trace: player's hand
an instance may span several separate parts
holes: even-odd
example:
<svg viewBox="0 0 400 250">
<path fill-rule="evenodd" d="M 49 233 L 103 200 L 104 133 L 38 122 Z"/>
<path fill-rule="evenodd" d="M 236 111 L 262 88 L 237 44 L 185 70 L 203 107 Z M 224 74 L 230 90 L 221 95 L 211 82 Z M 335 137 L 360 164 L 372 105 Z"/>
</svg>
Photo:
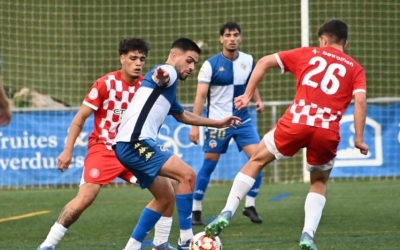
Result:
<svg viewBox="0 0 400 250">
<path fill-rule="evenodd" d="M 218 121 L 217 125 L 214 127 L 219 128 L 228 128 L 226 127 L 236 128 L 236 127 L 241 125 L 241 119 L 238 117 L 234 116 L 230 116 Z"/>
<path fill-rule="evenodd" d="M 256 105 L 256 109 L 257 113 L 262 113 L 264 110 L 264 105 L 262 101 L 258 101 L 254 104 Z"/>
<path fill-rule="evenodd" d="M 190 130 L 189 137 L 190 141 L 195 144 L 197 145 L 198 144 L 199 136 L 199 127 L 197 126 L 192 126 Z"/>
<path fill-rule="evenodd" d="M 9 107 L 7 107 L 5 108 L 0 110 L 0 126 L 4 126 L 8 125 L 11 121 L 11 111 Z"/>
<path fill-rule="evenodd" d="M 63 172 L 68 169 L 70 164 L 72 160 L 72 151 L 68 150 L 64 150 L 58 157 L 58 169 L 62 172 Z"/>
<path fill-rule="evenodd" d="M 368 154 L 368 151 L 369 149 L 367 144 L 363 142 L 355 142 L 355 147 L 359 149 L 361 154 L 366 155 Z"/>
<path fill-rule="evenodd" d="M 155 71 L 153 75 L 154 79 L 159 86 L 165 86 L 165 84 L 167 84 L 169 80 L 169 75 L 168 71 L 164 70 L 162 67 L 158 67 Z"/>
<path fill-rule="evenodd" d="M 244 95 L 243 95 L 236 97 L 234 100 L 235 107 L 238 111 L 239 110 L 243 109 L 247 107 L 250 101 L 250 98 Z"/>
</svg>

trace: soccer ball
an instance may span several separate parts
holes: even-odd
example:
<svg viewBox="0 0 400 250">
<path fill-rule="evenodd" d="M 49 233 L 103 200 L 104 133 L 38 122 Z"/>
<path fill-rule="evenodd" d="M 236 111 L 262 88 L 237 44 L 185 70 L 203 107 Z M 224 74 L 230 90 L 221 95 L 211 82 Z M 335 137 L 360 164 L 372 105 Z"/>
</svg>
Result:
<svg viewBox="0 0 400 250">
<path fill-rule="evenodd" d="M 214 237 L 210 237 L 206 236 L 204 231 L 196 234 L 193 238 L 190 244 L 189 249 L 190 250 L 222 250 L 222 244 L 218 236 Z"/>
</svg>

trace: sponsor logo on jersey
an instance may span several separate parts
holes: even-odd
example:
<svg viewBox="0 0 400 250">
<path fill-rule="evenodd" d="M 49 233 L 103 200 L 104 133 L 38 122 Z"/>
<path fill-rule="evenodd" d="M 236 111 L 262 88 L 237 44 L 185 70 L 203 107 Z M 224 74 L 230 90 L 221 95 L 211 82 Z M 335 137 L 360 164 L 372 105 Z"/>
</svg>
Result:
<svg viewBox="0 0 400 250">
<path fill-rule="evenodd" d="M 123 113 L 127 110 L 123 109 L 114 109 L 113 112 L 114 114 L 119 115 L 123 115 Z"/>
</svg>

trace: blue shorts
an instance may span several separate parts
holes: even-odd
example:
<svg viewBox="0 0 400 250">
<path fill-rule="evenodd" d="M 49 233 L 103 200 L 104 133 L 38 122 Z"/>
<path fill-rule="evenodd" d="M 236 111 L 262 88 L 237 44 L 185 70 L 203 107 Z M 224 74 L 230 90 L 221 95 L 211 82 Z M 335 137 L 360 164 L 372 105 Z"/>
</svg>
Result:
<svg viewBox="0 0 400 250">
<path fill-rule="evenodd" d="M 164 150 L 163 146 L 157 143 L 152 140 L 142 140 L 134 142 L 117 142 L 114 146 L 115 153 L 118 159 L 124 167 L 131 171 L 135 176 L 137 178 L 142 189 L 146 188 L 152 184 L 158 173 L 167 160 L 173 155 L 171 152 Z"/>
<path fill-rule="evenodd" d="M 207 128 L 205 134 L 205 138 L 203 148 L 203 152 L 214 153 L 226 153 L 229 145 L 230 140 L 233 138 L 237 145 L 239 151 L 241 151 L 243 147 L 254 144 L 259 144 L 260 140 L 258 133 L 256 129 L 251 120 L 249 120 L 236 128 L 236 129 L 231 128 L 221 129 Z"/>
</svg>

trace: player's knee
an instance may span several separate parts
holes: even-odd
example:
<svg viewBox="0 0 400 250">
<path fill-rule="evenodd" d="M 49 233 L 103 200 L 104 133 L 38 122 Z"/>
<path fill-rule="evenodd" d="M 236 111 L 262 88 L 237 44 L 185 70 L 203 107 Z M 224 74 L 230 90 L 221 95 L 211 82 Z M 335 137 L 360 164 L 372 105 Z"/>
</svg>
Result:
<svg viewBox="0 0 400 250">
<path fill-rule="evenodd" d="M 195 184 L 196 180 L 196 174 L 193 169 L 189 167 L 187 170 L 182 172 L 182 178 L 180 182 L 181 183 L 185 185 L 187 185 L 191 187 L 191 189 L 194 189 Z"/>
</svg>

